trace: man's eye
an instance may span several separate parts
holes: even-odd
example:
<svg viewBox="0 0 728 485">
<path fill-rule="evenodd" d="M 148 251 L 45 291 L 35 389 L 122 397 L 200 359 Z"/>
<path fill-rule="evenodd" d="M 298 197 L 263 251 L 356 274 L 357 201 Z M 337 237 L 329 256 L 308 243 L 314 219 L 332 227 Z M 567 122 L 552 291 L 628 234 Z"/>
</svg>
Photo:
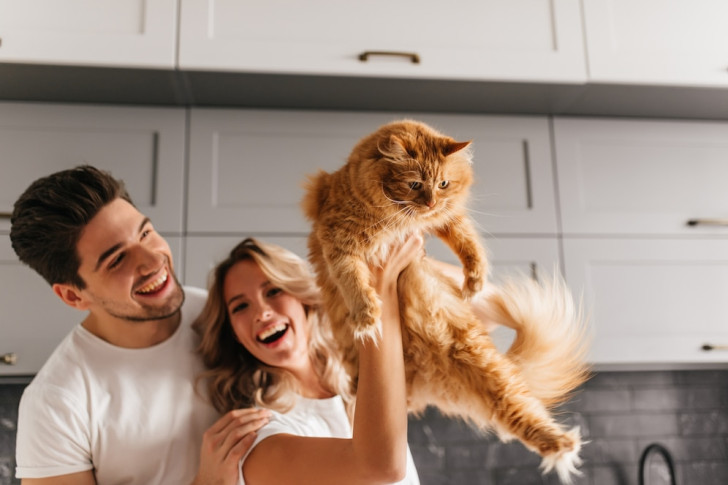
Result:
<svg viewBox="0 0 728 485">
<path fill-rule="evenodd" d="M 151 229 L 146 229 L 148 230 L 144 230 L 141 235 L 141 239 L 143 239 L 147 237 L 152 232 Z"/>
<path fill-rule="evenodd" d="M 124 253 L 121 253 L 115 257 L 110 263 L 108 267 L 110 268 L 108 269 L 113 269 L 121 264 L 121 263 L 124 258 Z"/>
</svg>

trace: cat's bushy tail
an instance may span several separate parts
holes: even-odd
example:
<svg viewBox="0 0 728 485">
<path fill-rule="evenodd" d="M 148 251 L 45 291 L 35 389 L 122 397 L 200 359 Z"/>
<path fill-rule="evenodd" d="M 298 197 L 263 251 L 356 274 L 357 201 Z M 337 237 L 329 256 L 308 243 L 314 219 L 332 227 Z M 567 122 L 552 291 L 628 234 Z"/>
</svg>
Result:
<svg viewBox="0 0 728 485">
<path fill-rule="evenodd" d="M 573 391 L 589 378 L 590 372 L 586 359 L 590 338 L 587 328 L 587 323 L 581 304 L 576 304 L 570 291 L 561 277 L 557 273 L 549 282 L 539 282 L 525 276 L 512 278 L 501 284 L 493 285 L 484 296 L 486 317 L 491 321 L 510 327 L 516 331 L 515 339 L 506 354 L 519 368 L 532 394 L 541 400 L 547 408 L 552 408 L 568 399 Z"/>
</svg>

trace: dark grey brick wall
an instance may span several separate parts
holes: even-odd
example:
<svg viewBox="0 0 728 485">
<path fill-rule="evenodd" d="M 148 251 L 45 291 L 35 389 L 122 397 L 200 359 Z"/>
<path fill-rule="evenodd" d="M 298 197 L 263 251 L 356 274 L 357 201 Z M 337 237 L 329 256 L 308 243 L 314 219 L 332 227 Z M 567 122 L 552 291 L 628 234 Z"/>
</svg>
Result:
<svg viewBox="0 0 728 485">
<path fill-rule="evenodd" d="M 570 425 L 579 425 L 589 443 L 583 447 L 583 476 L 575 480 L 576 485 L 638 485 L 639 461 L 642 451 L 651 443 L 660 443 L 669 451 L 675 461 L 677 485 L 728 485 L 728 371 L 662 371 L 658 372 L 606 372 L 597 374 L 562 408 L 561 421 Z M 409 441 L 420 473 L 422 485 L 549 485 L 559 483 L 553 475 L 542 476 L 538 471 L 539 457 L 517 442 L 502 443 L 492 436 L 479 436 L 459 422 L 442 417 L 436 410 L 428 410 L 422 418 L 410 420 Z M 654 484 L 669 484 L 668 480 Z"/>
<path fill-rule="evenodd" d="M 583 449 L 583 476 L 575 481 L 575 485 L 638 485 L 639 458 L 642 451 L 649 443 L 658 442 L 669 450 L 675 461 L 678 485 L 728 485 L 728 371 L 714 371 L 606 372 L 595 375 L 562 409 L 561 421 L 571 425 L 579 425 L 589 443 Z M 542 476 L 538 469 L 540 459 L 517 442 L 502 443 L 492 436 L 481 436 L 459 421 L 442 417 L 436 410 L 428 410 L 422 418 L 410 420 L 409 441 L 423 485 L 556 485 L 559 481 L 552 475 Z M 18 403 L 24 384 L 11 382 L 0 385 L 0 485 L 19 484 L 14 478 L 14 445 Z"/>
</svg>

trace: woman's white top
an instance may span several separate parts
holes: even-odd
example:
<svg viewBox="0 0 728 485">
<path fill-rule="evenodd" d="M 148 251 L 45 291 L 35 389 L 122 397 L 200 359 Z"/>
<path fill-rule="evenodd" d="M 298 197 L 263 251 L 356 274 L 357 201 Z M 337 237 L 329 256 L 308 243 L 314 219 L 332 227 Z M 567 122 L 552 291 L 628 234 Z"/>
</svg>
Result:
<svg viewBox="0 0 728 485">
<path fill-rule="evenodd" d="M 310 399 L 299 397 L 296 406 L 286 413 L 280 413 L 273 411 L 270 422 L 259 430 L 256 440 L 248 453 L 263 440 L 276 434 L 288 434 L 311 437 L 328 437 L 348 439 L 352 437 L 352 430 L 343 401 L 339 395 L 328 399 Z M 403 485 L 419 485 L 419 480 L 412 456 L 408 446 L 407 453 L 407 473 L 405 479 L 397 483 Z M 245 485 L 242 473 L 243 464 L 248 454 L 240 461 L 239 472 L 239 485 Z"/>
</svg>

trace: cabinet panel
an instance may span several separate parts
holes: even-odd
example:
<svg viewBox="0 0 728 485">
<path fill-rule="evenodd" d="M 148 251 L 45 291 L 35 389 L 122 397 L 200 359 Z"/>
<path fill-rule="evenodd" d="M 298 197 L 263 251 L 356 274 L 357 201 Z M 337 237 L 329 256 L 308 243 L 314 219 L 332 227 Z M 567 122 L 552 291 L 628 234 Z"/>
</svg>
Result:
<svg viewBox="0 0 728 485">
<path fill-rule="evenodd" d="M 244 236 L 191 236 L 186 239 L 185 276 L 185 285 L 194 286 L 207 289 L 210 273 L 216 264 L 225 259 L 231 250 L 246 237 L 254 237 L 264 242 L 278 245 L 293 252 L 302 258 L 306 259 L 308 253 L 306 236 L 277 236 L 248 234 Z"/>
<path fill-rule="evenodd" d="M 111 172 L 116 177 L 122 179 L 139 209 L 153 220 L 156 229 L 161 232 L 181 233 L 183 229 L 185 111 L 181 109 L 168 109 L 58 105 L 0 104 L 0 146 L 4 147 L 1 165 L 3 175 L 0 179 L 0 213 L 11 214 L 15 200 L 33 180 L 57 171 L 88 163 Z M 9 231 L 9 218 L 0 219 L 0 231 Z"/>
<path fill-rule="evenodd" d="M 327 0 L 302 3 L 289 0 L 239 2 L 232 0 L 181 0 L 179 65 L 183 69 L 420 78 L 583 82 L 586 76 L 579 1 L 573 0 L 555 0 L 548 2 L 529 0 L 456 0 L 447 6 L 410 0 L 395 3 L 379 0 L 362 3 L 344 3 Z M 400 56 L 373 55 L 366 61 L 359 60 L 360 54 L 371 51 L 404 52 Z M 452 16 L 452 21 L 444 20 L 443 15 Z M 412 61 L 415 53 L 419 62 Z"/>
<path fill-rule="evenodd" d="M 642 363 L 653 364 L 724 362 L 728 361 L 728 351 L 701 351 L 703 344 L 728 345 L 728 298 L 728 240 L 588 239 L 565 238 L 563 242 L 566 277 L 572 289 L 577 293 L 583 291 L 586 304 L 591 313 L 591 323 L 595 332 L 590 360 L 602 364 Z"/>
<path fill-rule="evenodd" d="M 419 119 L 458 139 L 473 140 L 476 182 L 473 188 L 470 206 L 474 218 L 485 233 L 533 233 L 556 234 L 553 174 L 550 153 L 548 122 L 545 118 L 453 115 L 239 110 L 192 110 L 190 148 L 190 182 L 188 208 L 188 228 L 189 232 L 282 233 L 307 233 L 310 227 L 299 208 L 305 176 L 321 169 L 332 171 L 342 166 L 357 141 L 386 122 L 405 117 Z"/>
<path fill-rule="evenodd" d="M 17 357 L 16 365 L 0 365 L 0 375 L 33 375 L 38 371 L 54 349 L 72 328 L 83 320 L 87 313 L 78 311 L 64 304 L 53 292 L 45 280 L 32 270 L 18 261 L 7 234 L 1 234 L 0 239 L 0 306 L 3 310 L 0 316 L 0 355 L 15 353 Z M 182 264 L 181 237 L 166 237 L 172 250 L 176 270 L 180 271 Z"/>
<path fill-rule="evenodd" d="M 728 33 L 724 21 L 728 16 L 728 4 L 721 0 L 687 0 L 666 2 L 658 0 L 642 0 L 638 2 L 626 0 L 583 1 L 587 47 L 589 61 L 590 81 L 616 83 L 653 84 L 667 84 L 697 86 L 728 86 L 728 53 L 725 48 L 728 43 Z"/>
<path fill-rule="evenodd" d="M 0 62 L 170 68 L 175 66 L 177 7 L 177 0 L 108 0 L 101 2 L 90 0 L 25 0 L 21 2 L 10 0 L 0 0 L 0 33 L 2 40 L 0 51 Z"/>
<path fill-rule="evenodd" d="M 724 185 L 728 175 L 726 156 L 728 152 L 728 123 L 627 120 L 573 119 L 556 118 L 555 123 L 556 151 L 563 231 L 568 234 L 597 234 L 728 235 L 728 228 L 710 223 L 728 218 L 728 193 Z M 688 225 L 690 220 L 701 220 L 708 224 Z"/>
</svg>

